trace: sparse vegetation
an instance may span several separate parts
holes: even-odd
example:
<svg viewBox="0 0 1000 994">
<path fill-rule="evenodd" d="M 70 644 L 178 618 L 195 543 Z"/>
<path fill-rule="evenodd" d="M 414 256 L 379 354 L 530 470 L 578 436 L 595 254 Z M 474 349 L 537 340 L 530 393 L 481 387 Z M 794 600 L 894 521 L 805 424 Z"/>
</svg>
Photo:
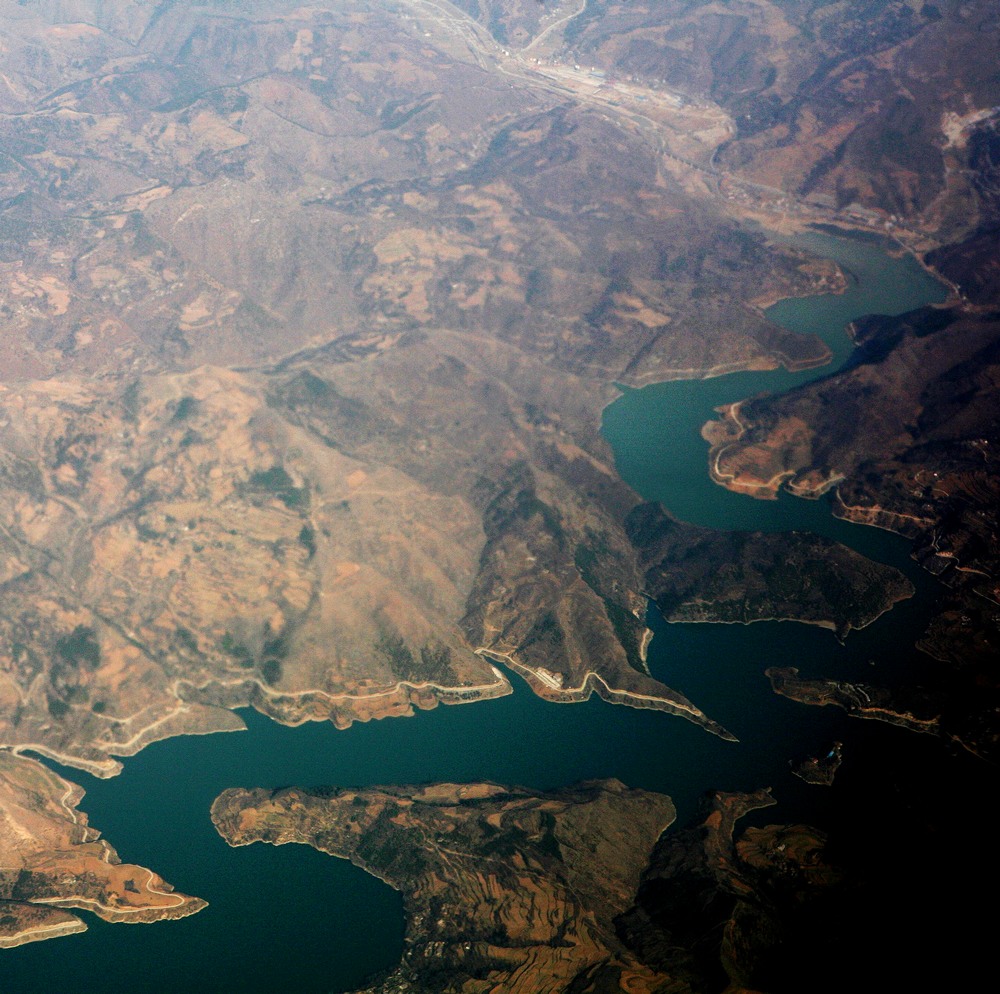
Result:
<svg viewBox="0 0 1000 994">
<path fill-rule="evenodd" d="M 49 695 L 47 698 L 47 705 L 50 715 L 57 720 L 64 718 L 68 713 L 70 709 L 70 705 L 63 700 Z"/>
<path fill-rule="evenodd" d="M 262 654 L 280 659 L 284 659 L 288 656 L 291 646 L 290 633 L 286 631 L 278 635 L 272 635 L 270 632 L 270 626 L 265 626 L 265 639 L 263 645 Z"/>
<path fill-rule="evenodd" d="M 76 627 L 72 633 L 59 639 L 56 644 L 56 650 L 60 658 L 71 665 L 75 666 L 83 663 L 95 670 L 100 664 L 101 654 L 100 646 L 93 628 L 81 624 Z"/>
<path fill-rule="evenodd" d="M 197 400 L 193 397 L 186 395 L 179 400 L 172 416 L 172 421 L 177 422 L 185 420 L 194 414 L 198 406 Z"/>
<path fill-rule="evenodd" d="M 140 385 L 138 380 L 133 380 L 125 389 L 122 395 L 122 406 L 126 419 L 130 421 L 136 421 L 140 405 Z"/>
<path fill-rule="evenodd" d="M 198 652 L 198 642 L 196 638 L 189 629 L 179 626 L 176 632 L 177 641 L 182 647 L 191 652 Z"/>
<path fill-rule="evenodd" d="M 298 535 L 298 542 L 306 549 L 309 559 L 312 559 L 316 552 L 317 548 L 314 529 L 309 525 L 303 525 Z"/>
<path fill-rule="evenodd" d="M 289 508 L 303 508 L 308 507 L 309 499 L 308 487 L 296 487 L 291 477 L 282 466 L 274 465 L 268 469 L 256 471 L 251 474 L 248 482 L 251 490 L 268 493 L 276 497 Z"/>
<path fill-rule="evenodd" d="M 425 679 L 439 683 L 446 683 L 455 678 L 451 668 L 451 649 L 445 645 L 435 644 L 426 644 L 420 649 L 421 665 Z"/>
<path fill-rule="evenodd" d="M 222 652 L 234 659 L 244 668 L 248 668 L 252 666 L 254 661 L 254 655 L 250 648 L 242 642 L 237 640 L 232 633 L 227 631 L 220 640 L 219 647 Z"/>
<path fill-rule="evenodd" d="M 393 672 L 401 679 L 408 679 L 414 677 L 416 668 L 413 655 L 402 636 L 393 632 L 383 632 L 376 645 L 377 650 L 389 664 Z"/>
</svg>

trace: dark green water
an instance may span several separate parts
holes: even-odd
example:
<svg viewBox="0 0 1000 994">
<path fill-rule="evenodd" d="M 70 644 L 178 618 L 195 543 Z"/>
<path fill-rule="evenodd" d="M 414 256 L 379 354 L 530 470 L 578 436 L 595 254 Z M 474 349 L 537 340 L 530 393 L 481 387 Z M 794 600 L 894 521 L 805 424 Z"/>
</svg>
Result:
<svg viewBox="0 0 1000 994">
<path fill-rule="evenodd" d="M 513 696 L 468 707 L 440 707 L 407 720 L 389 720 L 337 731 L 325 723 L 288 729 L 247 711 L 248 733 L 181 738 L 155 744 L 129 760 L 119 778 L 102 782 L 72 770 L 59 770 L 88 790 L 81 806 L 127 861 L 153 867 L 180 890 L 208 899 L 208 909 L 186 920 L 141 926 L 107 925 L 87 914 L 88 933 L 7 951 L 0 958 L 0 991 L 11 994 L 76 990 L 91 992 L 327 992 L 357 987 L 370 972 L 393 967 L 402 947 L 401 897 L 362 871 L 301 846 L 228 848 L 213 831 L 208 814 L 212 799 L 228 786 L 343 785 L 489 779 L 546 788 L 604 775 L 672 795 L 683 820 L 703 790 L 773 787 L 783 818 L 836 819 L 835 792 L 854 791 L 866 803 L 885 805 L 887 771 L 925 770 L 943 761 L 938 743 L 848 719 L 838 710 L 805 708 L 772 694 L 762 671 L 777 662 L 830 672 L 878 673 L 915 665 L 910 658 L 887 652 L 919 621 L 919 607 L 895 610 L 841 646 L 828 631 L 791 624 L 764 623 L 751 626 L 666 625 L 654 617 L 650 664 L 654 674 L 681 691 L 740 738 L 739 745 L 725 742 L 678 718 L 604 704 L 555 705 L 541 701 L 519 684 Z M 738 374 L 709 381 L 672 383 L 630 392 L 606 411 L 605 428 L 624 478 L 648 498 L 661 500 L 682 518 L 717 527 L 808 529 L 845 540 L 868 555 L 909 568 L 905 544 L 892 536 L 832 520 L 824 503 L 787 499 L 766 503 L 730 494 L 707 480 L 705 445 L 697 434 L 714 407 L 766 388 L 786 389 L 826 370 L 793 376 L 784 373 Z M 842 325 L 862 312 L 899 312 L 942 297 L 942 289 L 909 260 L 893 260 L 870 246 L 810 235 L 806 246 L 843 264 L 858 280 L 845 296 L 785 302 L 771 313 L 784 323 L 822 335 L 841 360 L 849 349 Z M 810 787 L 789 774 L 788 759 L 823 751 L 834 737 L 847 743 L 847 759 L 834 792 Z M 854 762 L 867 750 L 881 765 Z"/>
</svg>

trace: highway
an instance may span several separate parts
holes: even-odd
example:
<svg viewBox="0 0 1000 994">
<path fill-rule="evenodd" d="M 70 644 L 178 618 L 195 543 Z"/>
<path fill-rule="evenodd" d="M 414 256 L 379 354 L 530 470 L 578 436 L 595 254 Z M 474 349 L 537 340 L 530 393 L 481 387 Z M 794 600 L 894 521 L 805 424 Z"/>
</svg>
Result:
<svg viewBox="0 0 1000 994">
<path fill-rule="evenodd" d="M 705 101 L 682 100 L 678 106 L 678 96 L 632 82 L 608 84 L 581 68 L 529 54 L 539 49 L 585 9 L 585 0 L 570 0 L 572 7 L 547 26 L 521 51 L 503 48 L 482 24 L 447 0 L 401 0 L 401 6 L 410 10 L 418 27 L 440 44 L 455 43 L 468 54 L 469 61 L 486 73 L 501 75 L 536 92 L 592 109 L 639 135 L 682 176 L 701 177 L 708 193 L 733 204 L 741 204 L 750 211 L 795 219 L 803 224 L 824 223 L 870 231 L 873 226 L 834 208 L 806 202 L 786 190 L 753 181 L 718 166 L 717 155 L 723 145 L 737 133 L 733 121 L 722 107 Z M 885 233 L 909 251 L 928 247 L 928 236 L 896 222 Z M 698 139 L 696 132 L 714 134 L 718 140 L 708 144 Z M 659 120 L 633 106 L 640 102 L 651 107 Z"/>
</svg>

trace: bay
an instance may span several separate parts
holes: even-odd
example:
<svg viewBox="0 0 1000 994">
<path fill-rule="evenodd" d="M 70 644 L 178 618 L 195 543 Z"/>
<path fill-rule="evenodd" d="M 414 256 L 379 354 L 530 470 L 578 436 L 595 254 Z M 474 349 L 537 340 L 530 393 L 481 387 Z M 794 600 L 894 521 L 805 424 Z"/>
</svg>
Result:
<svg viewBox="0 0 1000 994">
<path fill-rule="evenodd" d="M 247 710 L 247 733 L 170 739 L 126 760 L 123 774 L 107 782 L 56 767 L 88 790 L 81 806 L 127 861 L 152 867 L 180 890 L 208 899 L 209 908 L 186 920 L 138 926 L 108 925 L 86 914 L 89 932 L 4 952 L 0 965 L 2 990 L 26 994 L 78 989 L 93 992 L 326 992 L 357 988 L 371 972 L 392 969 L 402 949 L 402 901 L 392 890 L 351 865 L 300 846 L 228 848 L 209 823 L 209 804 L 227 786 L 346 785 L 484 779 L 547 788 L 607 775 L 673 796 L 682 820 L 693 814 L 698 796 L 706 789 L 748 790 L 772 785 L 783 819 L 834 818 L 830 793 L 804 784 L 790 774 L 788 760 L 820 752 L 834 739 L 892 760 L 894 770 L 926 769 L 940 760 L 938 743 L 848 719 L 839 710 L 806 708 L 772 694 L 762 670 L 777 663 L 808 664 L 825 672 L 864 673 L 875 656 L 881 668 L 921 666 L 907 653 L 883 663 L 886 646 L 904 646 L 932 589 L 908 559 L 903 539 L 832 519 L 828 504 L 784 497 L 770 503 L 732 494 L 710 483 L 700 427 L 716 407 L 765 389 L 782 390 L 830 372 L 851 350 L 843 325 L 864 312 L 897 313 L 941 298 L 944 290 L 909 258 L 893 258 L 872 245 L 810 233 L 796 242 L 850 270 L 853 282 L 846 294 L 784 301 L 769 312 L 776 321 L 822 336 L 835 354 L 834 365 L 804 373 L 740 373 L 705 381 L 681 381 L 628 391 L 605 411 L 604 430 L 624 479 L 648 499 L 661 500 L 677 517 L 713 527 L 809 530 L 836 538 L 875 558 L 905 568 L 921 594 L 840 645 L 829 631 L 786 623 L 762 623 L 750 626 L 666 625 L 651 611 L 650 669 L 739 736 L 739 744 L 727 743 L 682 720 L 600 702 L 560 705 L 541 701 L 519 683 L 510 697 L 337 730 L 327 723 L 285 728 Z M 874 792 L 864 768 L 853 775 L 856 790 Z M 871 775 L 886 776 L 884 763 Z"/>
</svg>

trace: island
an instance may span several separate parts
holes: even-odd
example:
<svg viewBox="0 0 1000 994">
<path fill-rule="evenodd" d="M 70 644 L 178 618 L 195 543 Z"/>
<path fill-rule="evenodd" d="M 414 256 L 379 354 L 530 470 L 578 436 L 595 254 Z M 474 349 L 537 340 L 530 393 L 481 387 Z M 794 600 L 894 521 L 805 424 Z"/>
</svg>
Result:
<svg viewBox="0 0 1000 994">
<path fill-rule="evenodd" d="M 843 761 L 843 744 L 835 741 L 828 752 L 820 756 L 810 756 L 790 764 L 794 774 L 805 782 L 825 786 L 832 786 L 835 776 Z"/>
</svg>

